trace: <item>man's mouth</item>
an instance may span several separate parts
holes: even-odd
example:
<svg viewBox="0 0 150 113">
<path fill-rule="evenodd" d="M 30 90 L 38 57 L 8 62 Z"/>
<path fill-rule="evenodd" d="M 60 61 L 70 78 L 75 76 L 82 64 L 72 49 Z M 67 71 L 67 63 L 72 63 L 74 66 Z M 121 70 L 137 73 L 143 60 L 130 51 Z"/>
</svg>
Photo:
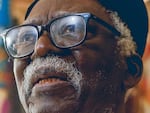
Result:
<svg viewBox="0 0 150 113">
<path fill-rule="evenodd" d="M 51 72 L 49 73 L 43 74 L 36 76 L 38 77 L 33 78 L 32 83 L 33 83 L 33 87 L 36 85 L 53 84 L 59 82 L 65 81 L 63 82 L 68 82 L 67 77 L 67 75 L 63 73 Z"/>
<path fill-rule="evenodd" d="M 38 85 L 51 84 L 58 83 L 64 81 L 68 82 L 67 77 L 63 76 L 51 76 L 47 78 L 41 78 L 37 80 L 34 84 L 34 85 Z"/>
<path fill-rule="evenodd" d="M 31 89 L 31 94 L 37 95 L 40 94 L 45 94 L 52 95 L 61 94 L 61 93 L 69 88 L 69 89 L 71 88 L 72 89 L 73 87 L 73 91 L 75 89 L 72 85 L 72 84 L 68 79 L 66 74 L 62 73 L 51 72 L 51 73 L 44 75 L 40 75 L 37 77 L 32 81 L 33 85 Z"/>
<path fill-rule="evenodd" d="M 39 80 L 38 84 L 42 84 L 40 85 L 48 83 L 53 83 L 63 81 L 57 78 L 46 78 L 48 79 Z"/>
</svg>

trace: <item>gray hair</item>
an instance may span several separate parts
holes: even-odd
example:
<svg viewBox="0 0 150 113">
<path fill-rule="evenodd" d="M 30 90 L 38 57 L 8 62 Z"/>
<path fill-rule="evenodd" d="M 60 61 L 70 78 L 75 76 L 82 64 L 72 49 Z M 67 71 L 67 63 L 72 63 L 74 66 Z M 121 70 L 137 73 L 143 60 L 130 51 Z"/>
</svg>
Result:
<svg viewBox="0 0 150 113">
<path fill-rule="evenodd" d="M 116 36 L 116 37 L 118 40 L 118 42 L 117 43 L 119 48 L 120 54 L 122 57 L 127 57 L 133 54 L 136 54 L 137 45 L 136 44 L 132 37 L 131 32 L 127 25 L 122 21 L 120 17 L 119 17 L 117 12 L 109 11 L 108 10 L 111 19 L 115 28 L 121 33 L 121 36 L 120 37 Z"/>
</svg>

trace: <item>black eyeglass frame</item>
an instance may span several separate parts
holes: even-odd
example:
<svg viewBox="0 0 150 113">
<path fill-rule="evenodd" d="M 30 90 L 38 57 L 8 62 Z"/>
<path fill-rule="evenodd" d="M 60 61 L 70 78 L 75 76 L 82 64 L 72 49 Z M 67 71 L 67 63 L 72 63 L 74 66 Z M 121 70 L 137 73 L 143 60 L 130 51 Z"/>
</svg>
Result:
<svg viewBox="0 0 150 113">
<path fill-rule="evenodd" d="M 8 49 L 6 45 L 7 45 L 6 42 L 5 38 L 10 31 L 17 28 L 25 26 L 31 26 L 35 28 L 36 28 L 38 35 L 37 33 L 38 38 L 42 35 L 43 31 L 47 31 L 49 35 L 51 34 L 50 29 L 51 24 L 55 21 L 59 19 L 64 18 L 70 16 L 80 16 L 85 20 L 86 26 L 85 36 L 83 38 L 80 42 L 72 46 L 68 47 L 60 47 L 56 45 L 52 39 L 51 37 L 50 39 L 51 41 L 54 46 L 61 49 L 66 49 L 71 48 L 77 46 L 81 44 L 86 40 L 87 30 L 87 24 L 91 18 L 92 19 L 96 21 L 96 22 L 102 25 L 112 32 L 114 35 L 119 36 L 122 34 L 119 31 L 109 24 L 105 22 L 105 21 L 90 13 L 73 13 L 75 14 L 70 14 L 56 18 L 55 18 L 48 22 L 48 24 L 39 26 L 40 25 L 30 24 L 26 24 L 18 26 L 13 27 L 4 31 L 2 34 L 0 34 L 1 37 L 2 35 L 2 37 L 4 41 L 4 45 L 8 55 L 12 58 L 23 58 L 27 56 L 30 56 L 33 52 L 34 50 L 30 53 L 26 55 L 19 57 L 15 57 L 10 54 Z"/>
</svg>

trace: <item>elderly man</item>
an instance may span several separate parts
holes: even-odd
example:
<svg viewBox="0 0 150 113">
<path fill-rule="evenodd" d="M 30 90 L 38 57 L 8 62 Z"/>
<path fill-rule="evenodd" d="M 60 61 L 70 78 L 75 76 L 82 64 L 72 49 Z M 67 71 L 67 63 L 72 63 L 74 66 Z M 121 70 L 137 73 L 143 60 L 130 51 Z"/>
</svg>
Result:
<svg viewBox="0 0 150 113">
<path fill-rule="evenodd" d="M 125 101 L 124 96 L 127 89 L 137 84 L 141 77 L 142 69 L 142 62 L 141 57 L 143 53 L 146 39 L 147 27 L 147 17 L 145 8 L 142 0 L 98 0 L 37 0 L 32 3 L 27 12 L 23 25 L 11 28 L 2 33 L 1 36 L 3 37 L 6 49 L 11 59 L 13 59 L 14 69 L 14 74 L 19 95 L 22 104 L 26 112 L 27 113 L 128 113 L 125 109 Z"/>
</svg>

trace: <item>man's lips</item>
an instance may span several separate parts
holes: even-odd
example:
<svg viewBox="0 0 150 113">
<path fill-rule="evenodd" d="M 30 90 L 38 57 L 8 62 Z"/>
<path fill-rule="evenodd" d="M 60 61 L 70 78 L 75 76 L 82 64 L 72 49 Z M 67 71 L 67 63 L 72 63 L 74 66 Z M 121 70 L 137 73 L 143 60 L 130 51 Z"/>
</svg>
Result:
<svg viewBox="0 0 150 113">
<path fill-rule="evenodd" d="M 68 81 L 64 81 L 59 79 L 51 78 L 47 78 L 49 79 L 43 79 L 36 83 L 33 87 L 31 91 L 31 95 L 30 93 L 28 100 L 28 104 L 32 103 L 36 103 L 37 101 L 44 102 L 44 103 L 49 100 L 51 100 L 51 102 L 56 101 L 58 99 L 71 100 L 75 98 L 76 98 L 76 90 L 74 86 Z"/>
<path fill-rule="evenodd" d="M 39 84 L 40 85 L 41 83 L 41 85 L 46 83 L 50 83 L 48 84 L 53 83 L 54 83 L 62 81 L 67 81 L 67 78 L 66 77 L 61 75 L 62 76 L 57 76 L 59 75 L 55 76 L 50 76 L 42 78 L 39 78 L 34 84 L 34 85 Z"/>
<path fill-rule="evenodd" d="M 52 73 L 48 73 L 46 74 L 40 75 L 37 77 L 32 79 L 33 88 L 35 85 L 40 85 L 49 84 L 47 83 L 52 84 L 59 82 L 64 81 L 68 82 L 67 77 L 67 75 L 63 73 L 62 73 L 50 72 Z"/>
<path fill-rule="evenodd" d="M 36 84 L 42 85 L 43 84 L 50 83 L 48 84 L 52 83 L 55 83 L 63 81 L 67 81 L 66 80 L 62 80 L 58 78 L 45 78 L 47 79 L 38 80 L 40 81 Z"/>
<path fill-rule="evenodd" d="M 75 89 L 71 82 L 67 80 L 67 78 L 66 74 L 62 73 L 51 73 L 48 75 L 39 75 L 41 76 L 37 79 L 36 80 L 33 85 L 33 87 L 31 89 L 31 95 L 34 96 L 32 95 L 36 96 L 40 95 L 55 96 L 65 97 L 67 95 L 71 95 L 75 93 Z"/>
</svg>

